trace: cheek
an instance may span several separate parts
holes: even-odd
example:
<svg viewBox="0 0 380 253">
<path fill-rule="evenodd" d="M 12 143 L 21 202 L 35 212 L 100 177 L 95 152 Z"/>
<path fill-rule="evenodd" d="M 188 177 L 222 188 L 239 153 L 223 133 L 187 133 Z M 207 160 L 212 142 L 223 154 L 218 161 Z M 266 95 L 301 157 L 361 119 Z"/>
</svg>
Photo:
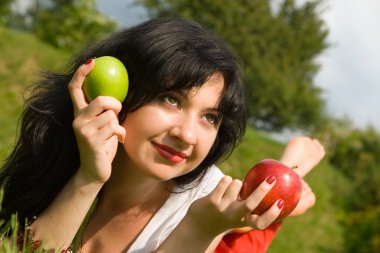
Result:
<svg viewBox="0 0 380 253">
<path fill-rule="evenodd" d="M 216 133 L 210 134 L 210 133 L 206 136 L 208 137 L 203 137 L 202 145 L 198 145 L 198 152 L 200 155 L 202 162 L 209 153 L 211 149 L 215 142 L 217 134 Z"/>
<path fill-rule="evenodd" d="M 126 129 L 129 128 L 134 131 L 136 128 L 145 127 L 149 128 L 150 127 L 163 126 L 168 125 L 171 119 L 170 114 L 166 113 L 162 110 L 160 110 L 157 106 L 151 105 L 145 105 L 137 110 L 128 114 L 126 118 L 122 124 Z"/>
<path fill-rule="evenodd" d="M 138 142 L 152 138 L 163 132 L 167 129 L 170 124 L 170 119 L 161 112 L 152 107 L 146 106 L 138 110 L 129 114 L 121 125 L 125 128 L 126 132 L 126 142 L 128 142 L 132 145 L 138 144 Z"/>
</svg>

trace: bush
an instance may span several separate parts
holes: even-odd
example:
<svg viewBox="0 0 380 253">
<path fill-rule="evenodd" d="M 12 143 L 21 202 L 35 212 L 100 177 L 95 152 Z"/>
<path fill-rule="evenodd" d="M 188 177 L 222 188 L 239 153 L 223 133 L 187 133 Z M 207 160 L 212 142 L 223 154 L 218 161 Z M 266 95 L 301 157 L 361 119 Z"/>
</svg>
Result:
<svg viewBox="0 0 380 253">
<path fill-rule="evenodd" d="M 341 222 L 345 230 L 344 234 L 346 251 L 355 253 L 362 252 L 380 252 L 380 187 L 380 135 L 374 128 L 370 127 L 363 129 L 355 129 L 346 121 L 335 121 L 325 128 L 325 133 L 321 135 L 328 139 L 330 153 L 328 157 L 330 161 L 341 173 L 345 175 L 350 182 L 351 186 L 349 190 L 343 206 L 344 210 L 344 214 L 341 218 Z"/>
</svg>

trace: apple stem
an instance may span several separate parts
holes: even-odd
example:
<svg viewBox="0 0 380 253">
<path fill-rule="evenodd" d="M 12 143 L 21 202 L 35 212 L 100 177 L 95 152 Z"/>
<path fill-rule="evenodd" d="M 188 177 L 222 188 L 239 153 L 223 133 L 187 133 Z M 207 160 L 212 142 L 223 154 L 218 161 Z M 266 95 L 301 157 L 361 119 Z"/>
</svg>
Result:
<svg viewBox="0 0 380 253">
<path fill-rule="evenodd" d="M 290 168 L 292 169 L 298 169 L 298 167 L 299 166 L 295 165 Z"/>
</svg>

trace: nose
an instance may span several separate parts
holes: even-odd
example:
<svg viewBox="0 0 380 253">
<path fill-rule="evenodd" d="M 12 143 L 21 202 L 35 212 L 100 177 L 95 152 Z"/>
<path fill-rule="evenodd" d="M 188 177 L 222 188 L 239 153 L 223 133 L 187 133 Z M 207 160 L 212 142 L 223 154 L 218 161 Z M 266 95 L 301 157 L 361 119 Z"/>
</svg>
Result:
<svg viewBox="0 0 380 253">
<path fill-rule="evenodd" d="M 197 143 L 196 117 L 191 115 L 187 115 L 187 116 L 184 115 L 178 119 L 175 125 L 171 128 L 170 133 L 171 136 L 177 139 L 181 142 L 187 145 L 193 145 Z"/>
</svg>

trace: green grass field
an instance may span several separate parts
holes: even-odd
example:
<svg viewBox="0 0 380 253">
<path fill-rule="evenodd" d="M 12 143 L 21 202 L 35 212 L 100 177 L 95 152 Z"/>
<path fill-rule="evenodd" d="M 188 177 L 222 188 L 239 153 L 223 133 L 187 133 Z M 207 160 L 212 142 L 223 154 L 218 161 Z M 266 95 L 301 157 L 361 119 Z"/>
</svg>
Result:
<svg viewBox="0 0 380 253">
<path fill-rule="evenodd" d="M 16 134 L 18 119 L 22 109 L 22 95 L 25 87 L 33 81 L 40 70 L 56 69 L 64 65 L 69 56 L 66 52 L 57 50 L 38 40 L 32 35 L 8 30 L 0 26 L 0 124 L 1 128 L 0 135 L 0 160 L 3 161 L 13 145 Z M 314 208 L 302 216 L 285 220 L 283 227 L 269 249 L 269 253 L 298 252 L 307 253 L 330 252 L 334 253 L 343 252 L 343 232 L 336 218 L 340 212 L 338 204 L 342 199 L 336 192 L 337 187 L 348 187 L 341 176 L 328 162 L 324 162 L 306 178 L 317 196 L 317 202 Z M 249 128 L 243 142 L 227 160 L 220 165 L 224 172 L 234 177 L 242 179 L 249 168 L 258 161 L 267 158 L 278 159 L 284 145 L 271 139 L 266 135 Z"/>
<path fill-rule="evenodd" d="M 15 138 L 15 132 L 17 128 L 18 118 L 22 109 L 22 96 L 27 85 L 36 79 L 40 70 L 56 69 L 64 65 L 63 63 L 68 57 L 67 53 L 59 51 L 40 41 L 33 36 L 29 34 L 14 31 L 10 31 L 0 26 L 0 117 L 0 124 L 1 128 L 0 135 L 0 160 L 4 157 L 14 142 Z"/>
</svg>

